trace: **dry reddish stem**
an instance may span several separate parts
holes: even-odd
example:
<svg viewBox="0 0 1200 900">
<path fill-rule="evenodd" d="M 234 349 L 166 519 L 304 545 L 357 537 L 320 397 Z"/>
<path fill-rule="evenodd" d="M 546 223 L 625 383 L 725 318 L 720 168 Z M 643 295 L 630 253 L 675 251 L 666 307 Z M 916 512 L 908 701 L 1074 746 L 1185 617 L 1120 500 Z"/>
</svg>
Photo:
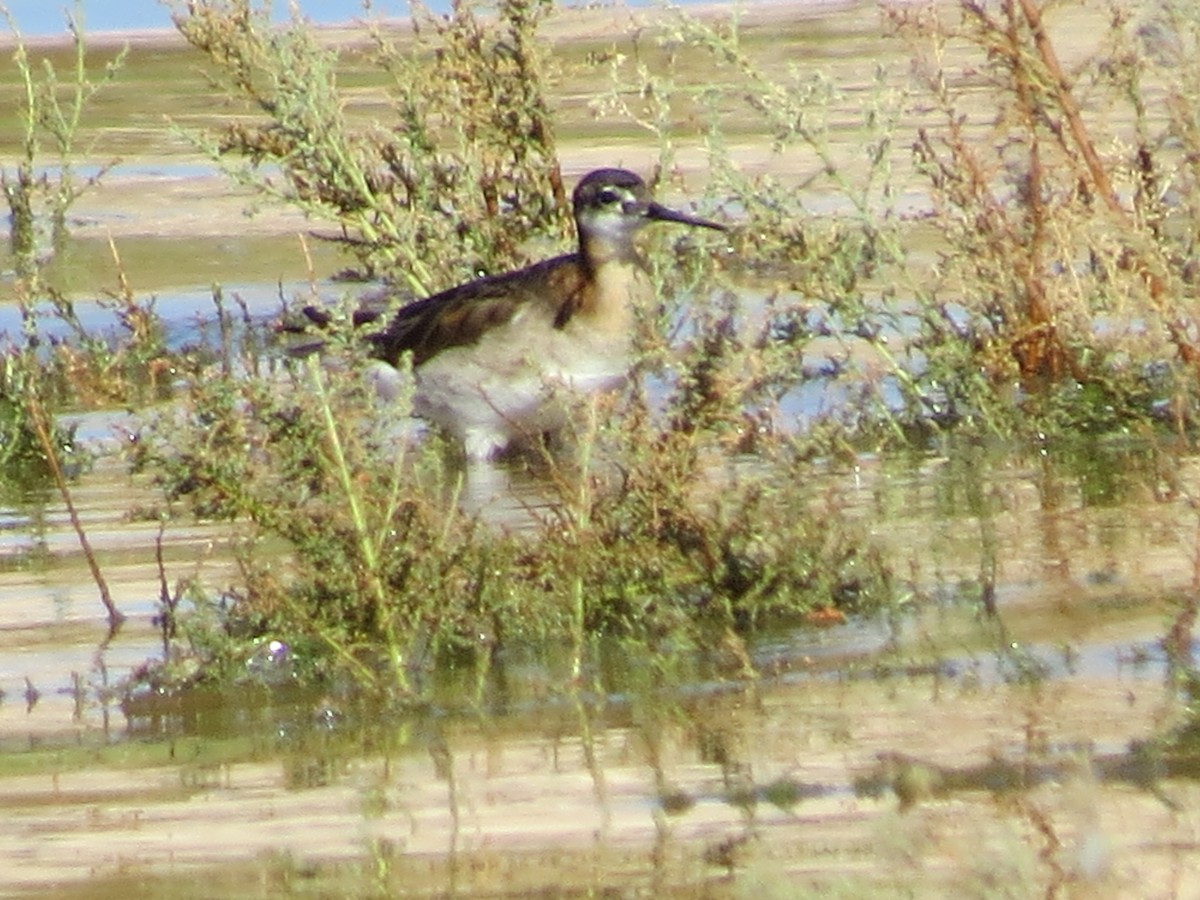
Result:
<svg viewBox="0 0 1200 900">
<path fill-rule="evenodd" d="M 1033 37 L 1040 59 L 1051 77 L 1056 98 L 1066 120 L 1073 139 L 1085 162 L 1095 188 L 1111 211 L 1127 220 L 1127 214 L 1118 201 L 1107 172 L 1084 123 L 1079 107 L 1053 47 L 1045 30 L 1040 10 L 1032 0 L 1017 0 Z"/>
<path fill-rule="evenodd" d="M 1023 377 L 1040 376 L 1058 380 L 1066 368 L 1073 368 L 1066 349 L 1060 339 L 1047 303 L 1044 280 L 1044 248 L 1047 218 L 1043 194 L 1044 177 L 1035 103 L 1028 81 L 1017 74 L 1014 81 L 1019 106 L 1030 141 L 1029 148 L 1029 184 L 1028 193 L 1029 219 L 1033 231 L 1028 262 L 1020 264 L 1019 271 L 1025 290 L 1027 322 L 1031 327 L 1018 337 L 1012 348 Z M 1017 17 L 1011 3 L 1006 4 L 1008 51 L 1015 66 L 1020 56 L 1020 36 Z"/>
<path fill-rule="evenodd" d="M 51 427 L 49 416 L 36 393 L 31 393 L 27 399 L 27 409 L 36 435 L 38 439 L 83 554 L 106 611 L 109 625 L 109 639 L 115 636 L 126 616 L 117 608 L 74 504 L 67 480 L 59 461 L 57 449 L 51 435 Z"/>
<path fill-rule="evenodd" d="M 1032 35 L 1040 59 L 1051 79 L 1056 99 L 1066 121 L 1074 143 L 1084 160 L 1094 188 L 1110 211 L 1117 217 L 1121 226 L 1132 230 L 1134 226 L 1126 209 L 1121 206 L 1107 172 L 1091 138 L 1077 103 L 1044 26 L 1040 9 L 1033 0 L 1017 0 Z M 1188 323 L 1177 316 L 1165 315 L 1166 329 L 1183 362 L 1200 367 L 1200 350 L 1188 337 Z M 1145 253 L 1138 252 L 1133 263 L 1144 278 L 1152 300 L 1160 304 L 1165 299 L 1167 292 L 1166 278 L 1159 272 Z"/>
</svg>

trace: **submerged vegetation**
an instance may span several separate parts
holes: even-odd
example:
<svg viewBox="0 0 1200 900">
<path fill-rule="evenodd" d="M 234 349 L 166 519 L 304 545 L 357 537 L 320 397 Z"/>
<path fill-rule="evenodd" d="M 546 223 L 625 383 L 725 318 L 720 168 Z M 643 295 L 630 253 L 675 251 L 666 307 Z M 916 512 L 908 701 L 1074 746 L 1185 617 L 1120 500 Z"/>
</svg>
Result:
<svg viewBox="0 0 1200 900">
<path fill-rule="evenodd" d="M 1036 452 L 1071 435 L 1192 435 L 1200 334 L 1193 307 L 1197 133 L 1191 115 L 1200 20 L 1186 3 L 1116 11 L 1085 50 L 1063 60 L 1051 15 L 1026 0 L 903 8 L 885 15 L 886 38 L 912 48 L 913 73 L 881 69 L 844 86 L 828 71 L 775 58 L 769 28 L 664 12 L 654 27 L 568 61 L 539 37 L 553 4 L 510 0 L 486 18 L 464 2 L 443 18 L 416 6 L 412 31 L 375 24 L 336 48 L 300 19 L 273 27 L 267 8 L 244 0 L 196 0 L 172 6 L 176 24 L 238 114 L 214 131 L 179 130 L 241 184 L 301 209 L 349 255 L 354 271 L 415 295 L 524 263 L 569 239 L 555 88 L 577 77 L 589 81 L 593 114 L 644 131 L 659 149 L 655 188 L 707 186 L 704 202 L 734 225 L 728 248 L 706 255 L 685 235 L 658 236 L 647 250 L 661 299 L 639 328 L 641 362 L 629 389 L 605 404 L 582 404 L 566 442 L 512 463 L 509 474 L 532 469 L 542 495 L 518 527 L 496 527 L 464 502 L 477 480 L 434 435 L 418 442 L 380 425 L 362 376 L 367 363 L 349 324 L 354 297 L 334 316 L 321 363 L 262 345 L 248 316 L 237 322 L 217 294 L 218 337 L 208 345 L 169 346 L 154 308 L 122 281 L 107 301 L 123 327 L 117 338 L 92 336 L 46 278 L 25 234 L 26 164 L 9 187 L 16 285 L 30 328 L 7 349 L 0 401 L 3 458 L 49 459 L 62 441 L 37 439 L 40 409 L 171 400 L 146 418 L 132 453 L 136 471 L 162 488 L 161 519 L 227 520 L 236 533 L 240 577 L 215 598 L 198 582 L 162 593 L 164 654 L 137 675 L 156 690 L 247 678 L 247 661 L 272 640 L 290 649 L 292 678 L 353 683 L 404 701 L 427 699 L 440 671 L 471 671 L 481 703 L 491 674 L 516 647 L 560 647 L 562 683 L 605 690 L 602 645 L 621 641 L 658 662 L 735 679 L 754 675 L 744 639 L 762 628 L 895 606 L 902 585 L 859 522 L 808 486 L 813 465 L 868 449 L 926 449 L 938 442 L 1000 437 Z M 92 92 L 81 48 L 73 112 L 64 116 L 54 85 L 38 90 L 23 54 L 29 134 L 58 122 L 61 187 L 51 211 L 58 241 L 79 188 L 71 177 L 72 133 Z M 362 80 L 388 102 L 365 122 L 349 101 Z M 742 163 L 743 131 L 770 150 L 765 167 Z M 44 343 L 36 319 L 46 313 L 68 324 L 66 336 Z M 680 158 L 700 146 L 708 175 L 693 178 Z M 985 547 L 980 604 L 991 612 L 988 581 Z M 853 124 L 831 120 L 846 107 L 856 111 Z M 1070 6 L 1054 16 L 1092 16 Z"/>
<path fill-rule="evenodd" d="M 1115 884 L 1095 794 L 1121 785 L 1119 829 L 1145 826 L 1144 856 L 1185 833 L 1184 786 L 1162 780 L 1195 778 L 1197 696 L 1194 453 L 1200 323 L 1195 320 L 1200 14 L 1184 2 L 1106 6 L 958 0 L 782 29 L 771 19 L 658 10 L 633 32 L 557 39 L 558 7 L 546 0 L 507 0 L 486 15 L 456 2 L 446 17 L 415 6 L 411 28 L 375 21 L 333 36 L 296 19 L 272 25 L 266 3 L 181 0 L 170 5 L 203 76 L 223 99 L 208 129 L 182 116 L 170 128 L 262 204 L 291 205 L 345 255 L 338 282 L 373 278 L 400 300 L 557 253 L 570 242 L 567 194 L 576 172 L 600 162 L 578 150 L 595 133 L 633 135 L 658 155 L 651 168 L 620 156 L 666 198 L 690 197 L 730 227 L 727 244 L 672 230 L 643 245 L 660 302 L 640 312 L 637 368 L 619 395 L 580 401 L 565 433 L 493 467 L 465 466 L 454 447 L 407 418 L 406 372 L 383 416 L 354 319 L 359 287 L 284 297 L 269 321 L 217 286 L 210 316 L 181 327 L 140 294 L 109 240 L 118 278 L 94 286 L 108 330 L 55 282 L 54 253 L 69 253 L 96 89 L 137 66 L 136 51 L 103 60 L 103 77 L 73 26 L 69 70 L 16 51 L 17 174 L 4 173 L 12 239 L 6 276 L 21 313 L 0 357 L 0 497 L 57 496 L 105 609 L 110 634 L 140 626 L 162 651 L 113 682 L 97 653 L 95 678 L 73 674 L 72 699 L 121 706 L 130 736 L 94 746 L 75 734 L 0 755 L 8 773 L 53 772 L 55 797 L 83 795 L 94 829 L 137 831 L 139 846 L 160 841 L 173 868 L 189 865 L 176 808 L 167 826 L 153 798 L 242 788 L 234 763 L 254 761 L 242 855 L 295 824 L 311 839 L 328 794 L 355 808 L 324 823 L 352 845 L 352 863 L 274 857 L 219 873 L 243 892 L 263 878 L 332 894 L 519 890 L 505 775 L 585 773 L 518 785 L 561 819 L 559 781 L 596 801 L 583 850 L 555 848 L 549 891 L 612 891 L 612 873 L 654 870 L 641 891 L 871 895 L 849 874 L 866 857 L 885 872 L 877 896 L 915 893 L 912 870 L 945 850 L 948 894 L 1066 895 Z M 117 454 L 131 469 L 140 505 L 128 511 L 156 548 L 152 629 L 110 595 L 77 477 L 92 462 L 59 413 L 126 408 Z M 1110 698 L 1088 676 L 1079 632 L 1135 618 L 1158 642 L 1121 647 Z M 611 809 L 636 796 L 648 862 L 592 852 L 607 840 Z M 816 628 L 861 618 L 871 648 L 824 664 Z M 294 307 L 325 303 L 320 354 L 294 352 Z M 105 768 L 132 778 L 129 823 L 109 793 L 118 780 L 59 785 L 59 773 Z M 1026 577 L 1045 594 L 1030 641 L 1004 592 Z M 282 759 L 288 801 L 264 801 L 262 761 Z M 545 742 L 492 738 L 533 709 Z M 39 836 L 52 802 L 32 788 L 13 801 L 35 809 Z M 160 795 L 140 784 L 143 768 L 171 760 Z M 130 862 L 120 831 L 119 869 L 145 889 L 141 857 Z M 195 547 L 219 533 L 233 551 L 216 562 Z M 1179 883 L 1193 844 L 1180 837 L 1169 862 Z M 1168 672 L 1163 708 L 1139 667 Z M 971 793 L 985 802 L 935 810 L 929 800 Z M 1158 554 L 1169 543 L 1186 571 L 1162 574 Z M 1072 725 L 1048 721 L 1062 704 L 1086 709 Z M 16 568 L 54 556 L 48 544 L 4 565 Z M 861 68 L 862 59 L 903 57 L 903 67 Z M 928 542 L 888 533 L 906 528 L 939 533 Z"/>
</svg>

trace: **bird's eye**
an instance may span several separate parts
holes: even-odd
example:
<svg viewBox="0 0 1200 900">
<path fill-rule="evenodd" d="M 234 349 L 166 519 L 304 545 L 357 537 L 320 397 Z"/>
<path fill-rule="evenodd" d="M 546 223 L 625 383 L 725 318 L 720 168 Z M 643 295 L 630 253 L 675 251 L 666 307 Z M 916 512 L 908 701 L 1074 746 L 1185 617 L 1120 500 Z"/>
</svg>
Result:
<svg viewBox="0 0 1200 900">
<path fill-rule="evenodd" d="M 602 189 L 598 195 L 599 199 L 602 203 L 607 205 L 619 202 L 621 198 L 620 193 L 612 187 Z"/>
</svg>

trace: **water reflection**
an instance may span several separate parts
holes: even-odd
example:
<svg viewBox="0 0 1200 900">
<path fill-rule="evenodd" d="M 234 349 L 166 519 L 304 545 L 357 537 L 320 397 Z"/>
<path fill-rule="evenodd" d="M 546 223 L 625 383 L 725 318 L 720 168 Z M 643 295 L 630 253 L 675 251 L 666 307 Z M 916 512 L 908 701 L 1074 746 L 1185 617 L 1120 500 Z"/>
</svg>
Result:
<svg viewBox="0 0 1200 900">
<path fill-rule="evenodd" d="M 7 814 L 0 837 L 42 847 L 23 877 L 68 871 L 66 853 L 116 860 L 123 839 L 136 840 L 138 865 L 228 863 L 260 856 L 240 877 L 285 877 L 270 852 L 294 853 L 344 893 L 351 874 L 319 868 L 323 859 L 388 860 L 386 875 L 451 894 L 480 888 L 484 870 L 562 886 L 613 847 L 641 848 L 625 868 L 640 886 L 690 884 L 764 866 L 764 848 L 861 870 L 889 858 L 878 833 L 933 835 L 954 859 L 953 835 L 994 824 L 998 809 L 1030 808 L 1069 835 L 1077 807 L 1060 810 L 1048 800 L 1081 791 L 1098 818 L 1158 822 L 1190 802 L 1195 753 L 1181 749 L 1152 753 L 1132 741 L 1154 734 L 1163 713 L 1168 662 L 1158 640 L 1172 603 L 1163 592 L 1190 585 L 1195 515 L 1179 500 L 1140 500 L 1137 489 L 1087 491 L 1071 465 L 1016 464 L 1013 456 L 947 448 L 945 453 L 814 468 L 819 492 L 867 520 L 895 560 L 908 561 L 914 600 L 876 618 L 822 628 L 803 625 L 758 635 L 748 649 L 760 677 L 738 678 L 703 650 L 665 670 L 635 642 L 591 643 L 587 677 L 572 683 L 568 647 L 510 646 L 493 660 L 482 688 L 470 656 L 440 669 L 425 706 L 384 705 L 345 684 L 303 690 L 292 677 L 295 649 L 269 636 L 247 660 L 236 689 L 125 694 L 115 689 L 124 675 L 162 651 L 154 616 L 162 587 L 156 565 L 157 526 L 122 519 L 135 495 L 121 465 L 102 465 L 80 480 L 80 505 L 106 524 L 94 534 L 128 624 L 101 654 L 102 614 L 50 497 L 10 513 L 14 522 L 41 516 L 52 553 L 40 566 L 0 572 L 0 744 L 6 760 L 45 760 L 41 748 L 127 754 L 120 765 L 77 760 L 21 781 L 0 773 Z M 464 502 L 513 504 L 499 516 L 541 515 L 547 488 L 528 467 L 500 466 L 465 479 Z M 220 585 L 214 568 L 228 559 L 217 530 L 172 527 L 165 532 L 169 578 L 207 554 L 204 578 Z M 995 618 L 981 613 L 981 561 L 995 559 Z M 1114 831 L 1088 826 L 1074 859 L 1105 872 L 1090 849 Z M 1185 457 L 1171 476 L 1176 485 L 1196 483 L 1200 466 Z M 462 869 L 411 869 L 415 856 L 462 863 Z M 549 840 L 558 850 L 532 870 L 527 852 Z M 81 422 L 83 432 L 105 434 L 119 420 Z M 183 847 L 170 837 L 184 820 L 192 836 Z M 93 826 L 78 824 L 84 808 L 97 810 Z M 1132 827 L 1116 833 L 1124 840 L 1153 831 Z M 504 867 L 488 854 L 496 851 L 523 867 Z M 936 825 L 945 810 L 953 811 L 953 829 Z M 972 851 L 992 865 L 985 841 Z"/>
<path fill-rule="evenodd" d="M 861 456 L 854 469 L 817 467 L 813 473 L 840 507 L 867 521 L 891 558 L 912 560 L 913 591 L 934 601 L 899 608 L 881 619 L 757 635 L 749 649 L 757 669 L 785 684 L 854 671 L 968 677 L 980 683 L 1113 675 L 1124 666 L 1131 646 L 1151 646 L 1161 627 L 1169 586 L 1189 583 L 1189 509 L 1170 494 L 1141 505 L 1147 486 L 1156 498 L 1166 461 L 1148 462 L 1140 446 L 1116 445 L 1087 454 L 1061 453 L 1038 457 L 1035 465 L 1014 466 L 1011 450 L 947 446 L 944 453 L 885 460 Z M 218 590 L 234 565 L 222 527 L 131 519 L 131 509 L 154 509 L 159 500 L 151 485 L 132 486 L 119 453 L 137 432 L 137 415 L 120 412 L 68 416 L 81 442 L 101 454 L 97 465 L 75 487 L 75 499 L 130 625 L 103 654 L 109 672 L 125 673 L 162 652 L 153 622 L 167 580 L 190 572 Z M 93 671 L 99 606 L 63 511 L 49 492 L 26 497 L 3 511 L 0 544 L 7 565 L 0 575 L 0 634 L 8 634 L 14 651 L 0 671 L 0 688 L 13 697 L 23 691 L 26 676 L 40 687 L 43 711 L 68 687 L 69 674 Z M 460 504 L 495 527 L 531 533 L 553 521 L 562 493 L 529 460 L 465 469 L 458 484 Z M 566 669 L 528 661 L 512 665 L 502 677 L 535 686 L 517 688 L 512 706 L 544 694 L 543 685 L 569 681 Z M 941 644 L 916 661 L 903 658 L 930 633 L 952 628 L 972 635 L 972 651 Z M 1196 460 L 1182 459 L 1168 476 L 1180 491 L 1196 477 Z M 1165 662 L 1161 652 L 1140 656 L 1150 678 L 1163 676 Z M 990 608 L 1000 612 L 1003 627 L 989 630 L 976 621 Z M 611 699 L 628 691 L 616 680 L 608 685 Z M 407 427 L 390 440 L 421 439 Z M 612 671 L 628 669 L 629 661 L 617 661 Z M 705 690 L 704 678 L 690 687 Z"/>
<path fill-rule="evenodd" d="M 98 455 L 74 487 L 74 497 L 127 624 L 107 645 L 102 610 L 57 497 L 46 490 L 7 500 L 0 522 L 0 762 L 27 760 L 43 774 L 47 752 L 130 753 L 137 777 L 115 789 L 102 807 L 165 823 L 222 804 L 244 827 L 217 848 L 202 835 L 185 852 L 194 861 L 228 859 L 229 849 L 294 847 L 294 834 L 318 834 L 322 852 L 363 853 L 344 836 L 370 834 L 377 852 L 391 840 L 430 854 L 478 854 L 511 840 L 533 842 L 550 827 L 555 841 L 579 847 L 613 838 L 657 849 L 659 861 L 698 845 L 690 865 L 727 874 L 753 864 L 762 835 L 790 836 L 811 850 L 815 827 L 849 859 L 860 861 L 882 809 L 913 811 L 978 795 L 1012 796 L 1089 780 L 1101 804 L 1131 788 L 1168 813 L 1183 803 L 1176 779 L 1193 776 L 1196 753 L 1185 749 L 1147 756 L 1135 743 L 1158 733 L 1174 691 L 1161 635 L 1193 586 L 1198 459 L 1130 441 L 1045 447 L 1032 455 L 1011 447 L 948 442 L 934 452 L 811 466 L 813 496 L 865 522 L 896 570 L 898 602 L 885 615 L 823 627 L 805 623 L 755 635 L 746 649 L 757 678 L 727 665 L 719 636 L 677 653 L 648 652 L 645 642 L 592 640 L 583 677 L 575 678 L 570 647 L 509 644 L 479 665 L 489 641 L 437 667 L 420 706 L 373 699 L 348 683 L 305 689 L 293 676 L 304 656 L 281 635 L 263 638 L 232 689 L 123 690 L 123 681 L 148 660 L 163 659 L 160 600 L 188 577 L 217 593 L 238 578 L 226 528 L 141 517 L 161 500 L 152 485 L 130 478 L 121 454 L 138 431 L 138 415 L 115 412 L 68 416 L 80 442 Z M 498 528 L 535 533 L 557 514 L 560 490 L 529 460 L 465 469 L 458 487 L 460 504 Z M 10 802 L 9 837 L 25 840 L 35 826 L 56 837 L 44 864 L 62 866 L 69 819 L 94 800 L 99 771 L 87 758 L 63 764 L 53 798 Z M 216 334 L 209 295 L 163 300 L 176 346 Z M 264 290 L 246 300 L 254 322 L 273 314 L 278 295 Z M 103 820 L 84 833 L 91 853 L 115 853 Z M 167 849 L 154 828 L 137 832 L 142 860 Z M 421 431 L 398 425 L 383 441 L 420 440 Z M 683 876 L 661 861 L 650 868 L 664 883 Z M 0 773 L 0 798 L 20 791 Z M 751 477 L 734 466 L 713 479 Z M 53 808 L 41 826 L 29 824 L 41 808 Z"/>
</svg>

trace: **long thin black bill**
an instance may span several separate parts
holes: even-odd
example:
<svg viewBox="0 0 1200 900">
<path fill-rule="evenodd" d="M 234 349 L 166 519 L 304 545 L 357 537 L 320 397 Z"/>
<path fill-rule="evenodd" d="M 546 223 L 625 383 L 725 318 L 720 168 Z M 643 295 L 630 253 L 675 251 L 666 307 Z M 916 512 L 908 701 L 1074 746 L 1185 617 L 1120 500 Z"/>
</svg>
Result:
<svg viewBox="0 0 1200 900">
<path fill-rule="evenodd" d="M 723 231 L 727 230 L 726 226 L 715 222 L 697 217 L 665 207 L 656 202 L 651 202 L 646 209 L 647 217 L 655 220 L 672 222 Z"/>
</svg>

